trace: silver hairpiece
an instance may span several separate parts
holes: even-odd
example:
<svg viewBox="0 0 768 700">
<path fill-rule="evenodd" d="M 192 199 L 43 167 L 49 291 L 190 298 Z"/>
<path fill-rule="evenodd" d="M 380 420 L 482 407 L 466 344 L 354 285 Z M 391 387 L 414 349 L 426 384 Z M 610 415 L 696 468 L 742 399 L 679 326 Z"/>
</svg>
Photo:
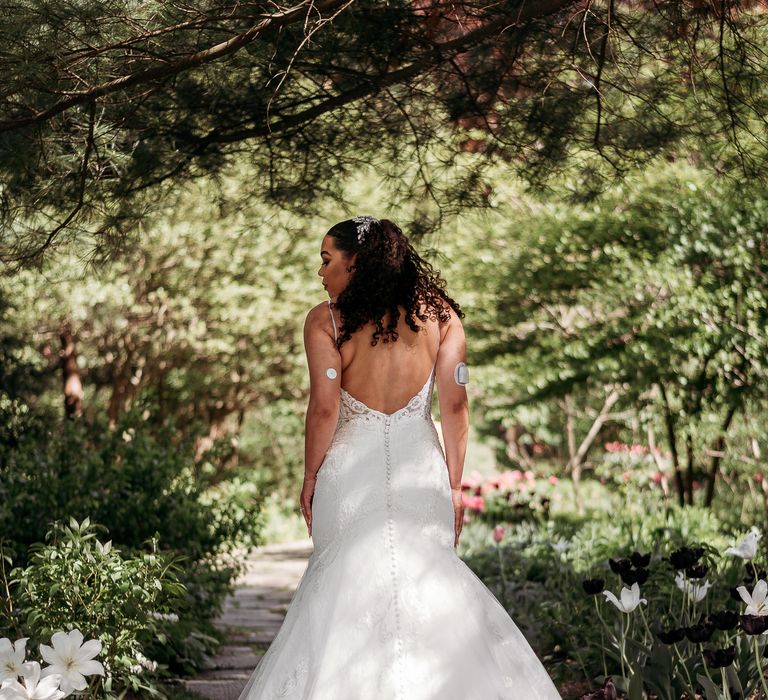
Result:
<svg viewBox="0 0 768 700">
<path fill-rule="evenodd" d="M 357 224 L 357 238 L 358 244 L 362 244 L 370 228 L 371 223 L 378 223 L 377 219 L 369 215 L 361 215 L 351 220 Z"/>
</svg>

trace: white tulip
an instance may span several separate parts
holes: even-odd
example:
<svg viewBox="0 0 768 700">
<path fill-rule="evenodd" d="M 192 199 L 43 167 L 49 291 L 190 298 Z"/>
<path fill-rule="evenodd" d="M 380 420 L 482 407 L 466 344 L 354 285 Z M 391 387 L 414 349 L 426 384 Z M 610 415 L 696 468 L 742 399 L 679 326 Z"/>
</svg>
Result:
<svg viewBox="0 0 768 700">
<path fill-rule="evenodd" d="M 613 603 L 618 609 L 625 613 L 631 613 L 641 602 L 647 604 L 647 600 L 640 597 L 639 585 L 635 582 L 631 588 L 623 587 L 620 594 L 621 601 L 610 591 L 602 591 L 606 599 Z"/>
<path fill-rule="evenodd" d="M 41 644 L 40 649 L 41 656 L 49 665 L 43 671 L 43 677 L 53 674 L 59 674 L 61 678 L 61 689 L 68 695 L 75 690 L 84 690 L 88 685 L 84 675 L 104 675 L 104 669 L 101 663 L 92 658 L 100 653 L 102 646 L 101 641 L 97 639 L 89 640 L 83 644 L 83 635 L 79 630 L 75 629 L 68 633 L 60 631 L 53 634 L 51 639 L 53 647 Z"/>
<path fill-rule="evenodd" d="M 764 579 L 759 579 L 750 596 L 745 586 L 739 586 L 737 590 L 742 599 L 747 605 L 745 615 L 763 616 L 768 615 L 768 604 L 765 599 L 768 595 L 768 585 Z"/>
<path fill-rule="evenodd" d="M 758 543 L 762 536 L 761 532 L 756 527 L 752 527 L 748 535 L 735 547 L 729 547 L 725 550 L 725 554 L 733 555 L 746 560 L 751 560 L 756 556 Z"/>
<path fill-rule="evenodd" d="M 26 642 L 29 638 L 21 638 L 17 640 L 12 644 L 9 638 L 0 638 L 0 684 L 7 679 L 11 679 L 15 680 L 26 671 L 29 671 L 29 665 L 24 662 L 26 650 Z"/>
<path fill-rule="evenodd" d="M 684 576 L 682 572 L 678 572 L 675 578 L 675 582 L 678 588 L 685 593 L 688 593 L 692 599 L 697 602 L 701 602 L 707 594 L 712 585 L 710 582 L 699 583 L 698 580 L 693 583 Z"/>
<path fill-rule="evenodd" d="M 38 662 L 34 661 L 27 664 L 22 675 L 23 684 L 14 679 L 7 679 L 0 687 L 0 699 L 5 700 L 59 700 L 67 694 L 59 689 L 60 675 L 52 674 L 41 680 L 41 668 Z"/>
</svg>

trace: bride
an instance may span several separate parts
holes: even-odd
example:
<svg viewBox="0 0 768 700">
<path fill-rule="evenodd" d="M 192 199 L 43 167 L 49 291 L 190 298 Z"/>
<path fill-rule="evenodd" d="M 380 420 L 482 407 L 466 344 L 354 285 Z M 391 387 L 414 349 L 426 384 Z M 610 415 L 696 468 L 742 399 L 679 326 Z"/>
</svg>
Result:
<svg viewBox="0 0 768 700">
<path fill-rule="evenodd" d="M 419 256 L 395 223 L 366 216 L 337 223 L 322 240 L 320 275 L 330 299 L 309 311 L 303 330 L 311 385 L 306 421 L 305 474 L 300 503 L 314 548 L 279 632 L 240 695 L 240 700 L 302 699 L 311 700 L 559 700 L 560 696 L 536 655 L 500 603 L 455 551 L 462 527 L 461 481 L 468 429 L 466 350 L 461 307 L 444 292 L 444 280 Z M 430 412 L 434 382 L 437 386 L 444 446 L 443 452 Z"/>
</svg>

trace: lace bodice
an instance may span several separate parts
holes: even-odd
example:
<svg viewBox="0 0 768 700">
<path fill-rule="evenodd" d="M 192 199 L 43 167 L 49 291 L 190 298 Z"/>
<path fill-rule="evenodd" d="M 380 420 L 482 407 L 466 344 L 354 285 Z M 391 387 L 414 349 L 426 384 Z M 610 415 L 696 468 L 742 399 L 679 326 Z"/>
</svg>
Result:
<svg viewBox="0 0 768 700">
<path fill-rule="evenodd" d="M 429 376 L 419 392 L 411 398 L 405 406 L 392 413 L 385 413 L 371 408 L 341 388 L 341 398 L 338 428 L 350 421 L 359 420 L 368 423 L 384 424 L 398 422 L 416 417 L 426 419 L 431 419 L 432 392 L 434 383 L 435 367 L 433 366 Z"/>
<path fill-rule="evenodd" d="M 415 417 L 427 419 L 431 419 L 431 406 L 436 364 L 435 364 L 422 388 L 411 398 L 405 406 L 392 413 L 385 413 L 371 408 L 341 387 L 340 392 L 341 400 L 337 430 L 350 421 L 360 421 L 370 424 L 377 424 L 386 425 Z M 334 338 L 338 340 L 338 329 L 329 300 L 328 305 L 334 331 Z"/>
</svg>

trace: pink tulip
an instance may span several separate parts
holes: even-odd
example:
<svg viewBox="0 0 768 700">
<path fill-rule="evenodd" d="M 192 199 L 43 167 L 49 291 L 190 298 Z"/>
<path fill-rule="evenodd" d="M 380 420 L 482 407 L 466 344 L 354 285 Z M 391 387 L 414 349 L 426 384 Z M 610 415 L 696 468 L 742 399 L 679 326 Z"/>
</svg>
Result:
<svg viewBox="0 0 768 700">
<path fill-rule="evenodd" d="M 467 489 L 474 490 L 479 488 L 481 484 L 482 480 L 482 476 L 477 470 L 473 470 L 470 474 L 466 475 L 462 480 L 461 484 L 463 489 Z"/>
<path fill-rule="evenodd" d="M 554 476 L 556 475 L 551 475 L 548 480 L 551 485 L 556 485 L 559 481 L 558 477 Z"/>
<path fill-rule="evenodd" d="M 505 535 L 506 529 L 501 525 L 495 525 L 493 532 L 493 536 L 494 540 L 498 543 L 502 541 Z"/>
</svg>

